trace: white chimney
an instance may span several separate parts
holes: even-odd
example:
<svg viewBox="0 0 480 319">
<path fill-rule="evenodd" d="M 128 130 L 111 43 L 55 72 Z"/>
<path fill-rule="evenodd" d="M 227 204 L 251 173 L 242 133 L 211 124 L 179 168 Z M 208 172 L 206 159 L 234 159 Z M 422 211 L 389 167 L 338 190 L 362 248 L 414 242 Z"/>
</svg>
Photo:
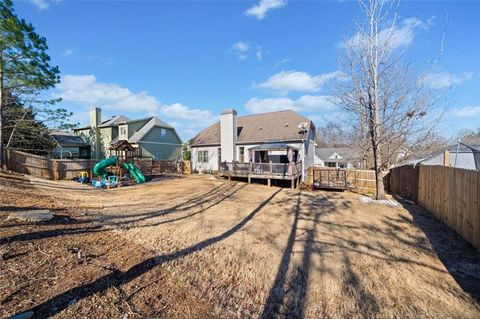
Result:
<svg viewBox="0 0 480 319">
<path fill-rule="evenodd" d="M 101 118 L 101 108 L 97 107 L 90 109 L 90 125 L 92 128 L 100 125 L 102 121 Z"/>
<path fill-rule="evenodd" d="M 220 118 L 220 127 L 221 149 L 221 160 L 229 162 L 236 160 L 236 147 L 237 129 L 237 125 L 236 120 L 237 114 L 236 110 L 232 108 L 233 109 L 228 109 L 222 112 Z"/>
</svg>

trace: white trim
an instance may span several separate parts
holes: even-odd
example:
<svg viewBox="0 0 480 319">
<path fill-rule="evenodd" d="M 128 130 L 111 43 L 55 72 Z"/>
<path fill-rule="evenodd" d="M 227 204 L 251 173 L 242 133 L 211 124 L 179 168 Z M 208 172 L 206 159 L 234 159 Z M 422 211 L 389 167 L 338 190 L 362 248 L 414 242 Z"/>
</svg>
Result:
<svg viewBox="0 0 480 319">
<path fill-rule="evenodd" d="M 176 145 L 180 146 L 184 144 L 171 143 L 161 142 L 142 141 L 141 140 L 137 142 L 131 142 L 134 144 L 139 144 L 143 143 L 148 144 L 154 144 L 171 145 Z"/>
</svg>

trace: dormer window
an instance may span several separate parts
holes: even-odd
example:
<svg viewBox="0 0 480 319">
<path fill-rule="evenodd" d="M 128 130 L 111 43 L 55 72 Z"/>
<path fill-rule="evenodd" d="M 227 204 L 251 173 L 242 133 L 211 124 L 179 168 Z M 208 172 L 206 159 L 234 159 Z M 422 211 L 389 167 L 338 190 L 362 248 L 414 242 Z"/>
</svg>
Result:
<svg viewBox="0 0 480 319">
<path fill-rule="evenodd" d="M 127 127 L 125 126 L 121 126 L 119 129 L 119 135 L 123 137 L 126 137 L 127 133 Z"/>
</svg>

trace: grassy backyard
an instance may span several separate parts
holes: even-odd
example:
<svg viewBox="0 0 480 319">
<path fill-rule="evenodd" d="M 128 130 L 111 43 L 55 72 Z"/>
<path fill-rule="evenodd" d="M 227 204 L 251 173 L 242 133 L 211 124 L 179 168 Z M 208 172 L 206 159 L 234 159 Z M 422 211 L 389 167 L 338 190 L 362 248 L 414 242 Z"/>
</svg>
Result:
<svg viewBox="0 0 480 319">
<path fill-rule="evenodd" d="M 0 255 L 0 318 L 31 310 L 40 318 L 55 315 L 59 318 L 85 317 L 172 318 L 284 317 L 305 318 L 480 318 L 480 254 L 451 231 L 415 205 L 404 203 L 403 208 L 360 203 L 358 194 L 349 193 L 301 191 L 217 180 L 209 176 L 167 177 L 137 186 L 101 191 L 71 182 L 54 182 L 14 175 L 0 175 Z M 9 213 L 34 207 L 54 210 L 55 219 L 44 223 L 32 223 L 7 220 Z"/>
</svg>

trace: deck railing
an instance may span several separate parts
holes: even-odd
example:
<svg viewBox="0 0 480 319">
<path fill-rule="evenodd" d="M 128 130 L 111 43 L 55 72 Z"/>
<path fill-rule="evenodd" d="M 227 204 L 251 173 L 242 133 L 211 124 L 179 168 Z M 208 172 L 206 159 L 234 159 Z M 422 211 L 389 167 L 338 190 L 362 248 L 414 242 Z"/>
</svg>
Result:
<svg viewBox="0 0 480 319">
<path fill-rule="evenodd" d="M 227 175 L 236 176 L 262 175 L 263 176 L 285 176 L 292 177 L 301 174 L 302 166 L 302 162 L 294 163 L 249 163 L 227 162 L 219 162 L 219 173 Z"/>
</svg>

